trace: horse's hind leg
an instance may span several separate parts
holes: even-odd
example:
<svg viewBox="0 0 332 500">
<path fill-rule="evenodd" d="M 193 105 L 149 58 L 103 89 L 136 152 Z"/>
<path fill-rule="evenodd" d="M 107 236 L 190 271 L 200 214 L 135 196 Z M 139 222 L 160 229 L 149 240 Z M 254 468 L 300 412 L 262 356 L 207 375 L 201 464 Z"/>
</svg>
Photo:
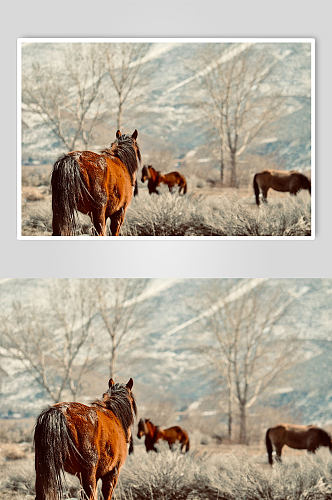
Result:
<svg viewBox="0 0 332 500">
<path fill-rule="evenodd" d="M 316 451 L 318 447 L 316 443 L 317 442 L 315 442 L 309 438 L 307 444 L 307 451 L 310 453 L 315 454 Z"/>
<path fill-rule="evenodd" d="M 104 476 L 102 478 L 102 490 L 103 500 L 109 500 L 111 499 L 118 480 L 118 470 L 119 469 L 115 468 Z"/>
<path fill-rule="evenodd" d="M 101 236 L 105 236 L 106 234 L 106 227 L 105 208 L 101 209 L 92 211 L 92 218 L 93 224 L 97 233 L 97 235 Z"/>
<path fill-rule="evenodd" d="M 121 227 L 123 223 L 125 215 L 125 210 L 123 207 L 122 209 L 117 212 L 116 212 L 110 216 L 110 220 L 111 220 L 110 224 L 111 234 L 114 236 L 118 236 L 120 232 Z"/>
<path fill-rule="evenodd" d="M 262 199 L 264 203 L 267 203 L 267 196 L 269 188 L 264 187 L 263 189 L 262 187 L 262 197 L 263 197 Z"/>
<path fill-rule="evenodd" d="M 281 457 L 283 445 L 276 444 L 275 446 L 276 454 L 276 461 L 280 463 L 282 462 Z"/>
<path fill-rule="evenodd" d="M 85 473 L 81 478 L 81 483 L 84 491 L 82 492 L 81 497 L 82 500 L 97 500 L 97 497 L 96 478 L 94 473 Z"/>
</svg>

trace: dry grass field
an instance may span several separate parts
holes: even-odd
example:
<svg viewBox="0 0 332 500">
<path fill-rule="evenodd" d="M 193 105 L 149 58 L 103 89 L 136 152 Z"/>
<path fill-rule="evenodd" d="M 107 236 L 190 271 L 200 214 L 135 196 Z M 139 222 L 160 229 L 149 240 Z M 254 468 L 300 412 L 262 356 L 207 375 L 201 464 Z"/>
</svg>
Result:
<svg viewBox="0 0 332 500">
<path fill-rule="evenodd" d="M 135 447 L 134 455 L 129 456 L 121 472 L 115 498 L 122 500 L 220 499 L 231 500 L 249 499 L 290 500 L 323 500 L 332 498 L 332 458 L 327 450 L 320 450 L 316 456 L 310 456 L 303 452 L 285 449 L 284 463 L 270 468 L 266 461 L 265 451 L 262 446 L 221 445 L 217 447 L 197 445 L 186 455 L 168 451 L 164 446 L 159 454 L 146 453 L 144 447 L 140 444 Z M 31 444 L 25 443 L 18 444 L 0 443 L 0 497 L 5 500 L 34 499 L 34 456 Z M 68 498 L 78 499 L 80 491 L 79 481 L 75 478 L 68 475 Z"/>
<path fill-rule="evenodd" d="M 162 186 L 160 196 L 149 196 L 146 185 L 140 184 L 138 197 L 134 198 L 127 212 L 126 219 L 121 231 L 122 236 L 309 236 L 311 232 L 311 216 L 310 197 L 307 192 L 302 192 L 296 197 L 272 191 L 269 192 L 269 203 L 256 208 L 252 187 L 236 189 L 216 187 L 209 187 L 208 183 L 189 181 L 188 195 L 182 196 L 168 193 L 166 186 Z M 51 194 L 49 190 L 51 166 L 23 166 L 22 175 L 22 236 L 50 236 L 52 232 Z M 89 217 L 80 215 L 81 229 L 80 235 L 94 235 Z"/>
<path fill-rule="evenodd" d="M 248 446 L 232 444 L 202 444 L 206 439 L 198 431 L 191 435 L 191 448 L 189 453 L 182 455 L 178 451 L 170 452 L 164 444 L 158 444 L 160 454 L 146 453 L 142 442 L 136 440 L 134 454 L 128 457 L 125 465 L 122 469 L 115 496 L 116 500 L 180 500 L 207 499 L 230 500 L 325 500 L 332 499 L 332 457 L 328 450 L 322 449 L 315 455 L 309 455 L 305 452 L 293 450 L 285 447 L 283 455 L 283 464 L 271 467 L 267 464 L 267 460 L 263 442 Z M 25 424 L 25 431 L 16 428 L 18 424 L 5 422 L 1 432 L 0 453 L 0 498 L 4 500 L 34 499 L 34 455 L 31 441 L 19 442 L 7 442 L 7 437 L 18 441 L 32 434 L 32 420 Z M 78 499 L 80 492 L 78 480 L 68 475 L 68 498 Z"/>
</svg>

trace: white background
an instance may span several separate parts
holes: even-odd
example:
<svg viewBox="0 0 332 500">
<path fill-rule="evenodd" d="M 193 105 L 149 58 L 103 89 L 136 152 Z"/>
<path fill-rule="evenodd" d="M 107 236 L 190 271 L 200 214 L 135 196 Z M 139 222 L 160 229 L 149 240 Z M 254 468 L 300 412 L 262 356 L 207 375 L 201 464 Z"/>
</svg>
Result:
<svg viewBox="0 0 332 500">
<path fill-rule="evenodd" d="M 332 61 L 331 52 L 332 44 L 331 15 L 328 2 L 320 0 L 313 2 L 294 0 L 263 1 L 259 0 L 226 2 L 218 0 L 170 0 L 163 2 L 155 0 L 94 1 L 58 0 L 54 2 L 35 0 L 24 2 L 12 0 L 3 13 L 3 24 L 1 32 L 1 158 L 0 183 L 1 239 L 0 277 L 134 277 L 139 276 L 162 277 L 245 277 L 249 276 L 290 277 L 332 277 L 331 248 L 332 243 L 331 228 L 332 163 L 331 158 L 332 135 L 331 130 Z M 17 241 L 16 236 L 16 38 L 21 37 L 39 37 L 71 36 L 90 37 L 136 36 L 249 37 L 312 37 L 316 39 L 316 240 L 312 241 L 196 241 L 163 240 L 145 241 L 112 240 L 98 241 Z"/>
</svg>

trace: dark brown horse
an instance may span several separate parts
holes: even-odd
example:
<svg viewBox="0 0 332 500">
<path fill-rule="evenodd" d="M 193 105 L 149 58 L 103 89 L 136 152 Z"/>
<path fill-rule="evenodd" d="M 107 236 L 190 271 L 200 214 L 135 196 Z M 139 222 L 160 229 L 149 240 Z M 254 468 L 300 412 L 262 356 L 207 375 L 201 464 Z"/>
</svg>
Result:
<svg viewBox="0 0 332 500">
<path fill-rule="evenodd" d="M 170 192 L 173 192 L 173 187 L 177 185 L 179 186 L 179 194 L 183 193 L 184 195 L 187 191 L 187 185 L 185 177 L 176 171 L 166 174 L 161 174 L 160 171 L 156 171 L 151 165 L 146 166 L 144 165 L 142 169 L 142 173 L 141 180 L 144 183 L 147 179 L 148 183 L 148 188 L 150 194 L 154 193 L 159 194 L 157 188 L 162 182 L 168 186 Z"/>
<path fill-rule="evenodd" d="M 331 436 L 324 430 L 318 427 L 311 425 L 305 426 L 301 425 L 281 424 L 267 430 L 265 439 L 268 456 L 268 462 L 272 465 L 273 461 L 272 457 L 273 449 L 274 448 L 276 452 L 276 460 L 281 462 L 281 455 L 283 446 L 286 445 L 295 449 L 305 449 L 313 453 L 321 446 L 327 446 L 332 453 L 332 443 Z"/>
<path fill-rule="evenodd" d="M 136 403 L 132 393 L 133 379 L 129 380 L 127 384 L 115 384 L 110 378 L 108 391 L 103 394 L 103 399 L 94 401 L 90 406 L 74 402 L 56 404 L 42 412 L 37 419 L 34 436 L 35 451 L 36 489 L 36 500 L 50 499 L 55 500 L 64 498 L 65 490 L 64 471 L 79 477 L 84 493 L 84 499 L 97 500 L 96 486 L 98 480 L 102 479 L 102 493 L 105 500 L 111 499 L 118 477 L 120 469 L 125 461 L 128 451 L 128 443 L 132 444 L 131 429 L 136 413 Z"/>
<path fill-rule="evenodd" d="M 185 452 L 189 452 L 190 444 L 188 435 L 185 430 L 178 426 L 174 426 L 166 429 L 162 429 L 158 426 L 156 426 L 148 419 L 140 419 L 138 426 L 138 431 L 137 436 L 139 439 L 145 434 L 145 446 L 147 452 L 152 451 L 158 451 L 155 445 L 159 439 L 166 440 L 170 448 L 172 451 L 174 443 L 179 442 L 181 451 L 185 450 Z"/>
<path fill-rule="evenodd" d="M 144 183 L 147 179 L 148 183 L 148 188 L 150 196 L 153 192 L 154 193 L 159 195 L 160 194 L 157 188 L 159 186 L 160 182 L 160 172 L 155 170 L 151 165 L 146 166 L 145 164 L 142 169 L 141 181 Z"/>
<path fill-rule="evenodd" d="M 259 197 L 261 190 L 263 197 L 263 201 L 267 202 L 267 193 L 270 188 L 280 192 L 289 192 L 293 195 L 296 195 L 301 189 L 307 189 L 311 195 L 311 182 L 308 177 L 301 173 L 293 170 L 290 171 L 268 170 L 267 170 L 254 174 L 253 185 L 256 199 L 256 203 L 259 207 L 260 202 Z"/>
<path fill-rule="evenodd" d="M 74 151 L 63 156 L 54 164 L 51 181 L 52 192 L 53 228 L 53 236 L 67 235 L 75 235 L 77 228 L 77 211 L 90 216 L 97 234 L 103 237 L 106 233 L 106 220 L 110 218 L 111 235 L 119 235 L 120 229 L 125 217 L 125 213 L 133 195 L 133 191 L 137 192 L 136 174 L 141 157 L 139 148 L 136 141 L 138 133 L 136 129 L 131 136 L 123 134 L 118 130 L 116 134 L 116 140 L 112 143 L 110 148 L 104 150 L 99 154 L 89 151 Z"/>
</svg>

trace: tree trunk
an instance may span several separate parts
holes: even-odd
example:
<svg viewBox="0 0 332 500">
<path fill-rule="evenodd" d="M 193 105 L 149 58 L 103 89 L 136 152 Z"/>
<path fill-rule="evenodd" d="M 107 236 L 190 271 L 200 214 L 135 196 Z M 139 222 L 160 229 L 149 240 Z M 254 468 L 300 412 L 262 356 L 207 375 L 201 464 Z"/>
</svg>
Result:
<svg viewBox="0 0 332 500">
<path fill-rule="evenodd" d="M 115 371 L 116 355 L 116 351 L 114 347 L 113 346 L 111 350 L 110 365 L 110 378 L 115 378 Z"/>
<path fill-rule="evenodd" d="M 224 157 L 223 146 L 221 142 L 220 153 L 220 177 L 221 185 L 225 184 L 224 183 Z"/>
<path fill-rule="evenodd" d="M 232 437 L 232 428 L 233 416 L 232 414 L 233 410 L 232 406 L 233 398 L 232 381 L 232 377 L 229 369 L 228 371 L 228 437 L 231 441 Z"/>
<path fill-rule="evenodd" d="M 119 102 L 117 116 L 117 130 L 121 130 L 122 113 L 122 103 L 120 100 Z"/>
<path fill-rule="evenodd" d="M 240 427 L 239 440 L 240 444 L 247 444 L 247 438 L 246 419 L 246 408 L 245 404 L 241 404 L 240 409 Z"/>
<path fill-rule="evenodd" d="M 228 437 L 231 441 L 232 437 L 232 403 L 231 398 L 229 398 L 228 405 Z"/>
<path fill-rule="evenodd" d="M 237 180 L 236 161 L 236 153 L 235 151 L 231 151 L 231 171 L 230 182 L 230 186 L 233 187 L 237 188 L 238 186 Z"/>
</svg>

